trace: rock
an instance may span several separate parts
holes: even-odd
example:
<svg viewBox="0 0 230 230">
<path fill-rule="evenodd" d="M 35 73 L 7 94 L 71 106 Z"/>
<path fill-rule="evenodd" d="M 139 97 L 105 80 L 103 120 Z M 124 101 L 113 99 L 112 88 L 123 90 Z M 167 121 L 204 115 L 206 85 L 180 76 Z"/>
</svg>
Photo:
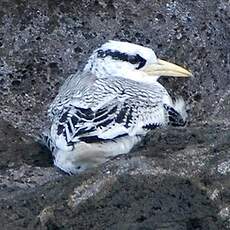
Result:
<svg viewBox="0 0 230 230">
<path fill-rule="evenodd" d="M 3 229 L 72 229 L 122 229 L 230 229 L 229 201 L 230 187 L 229 179 L 230 167 L 229 155 L 230 151 L 230 105 L 229 52 L 230 32 L 229 28 L 230 14 L 230 5 L 226 0 L 210 1 L 149 1 L 109 1 L 105 0 L 83 1 L 49 1 L 45 0 L 15 1 L 3 0 L 0 4 L 0 150 L 1 157 L 0 168 L 0 219 Z M 153 48 L 159 57 L 190 68 L 195 77 L 189 80 L 166 78 L 160 80 L 173 96 L 181 95 L 188 100 L 190 118 L 187 128 L 177 129 L 159 130 L 148 135 L 141 146 L 128 155 L 116 157 L 105 164 L 76 176 L 67 176 L 52 166 L 51 154 L 37 143 L 37 137 L 46 124 L 46 113 L 48 105 L 52 101 L 64 79 L 82 67 L 92 50 L 109 39 L 124 40 L 141 44 Z"/>
</svg>

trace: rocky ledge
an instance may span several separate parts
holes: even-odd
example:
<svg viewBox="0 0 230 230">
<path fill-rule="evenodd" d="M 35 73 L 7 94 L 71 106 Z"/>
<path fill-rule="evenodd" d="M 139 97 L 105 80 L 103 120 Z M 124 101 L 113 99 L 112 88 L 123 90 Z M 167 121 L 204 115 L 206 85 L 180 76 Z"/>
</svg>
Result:
<svg viewBox="0 0 230 230">
<path fill-rule="evenodd" d="M 230 99 L 230 47 L 230 7 L 229 2 L 224 0 L 212 1 L 173 0 L 161 1 L 118 1 L 114 0 L 76 1 L 63 1 L 33 0 L 29 1 L 3 0 L 0 4 L 0 181 L 0 218 L 2 229 L 174 229 L 230 229 L 230 223 Z M 85 62 L 90 52 L 108 39 L 125 40 L 145 45 L 154 49 L 159 57 L 189 67 L 194 74 L 194 78 L 187 80 L 162 78 L 161 81 L 174 96 L 181 95 L 186 99 L 190 108 L 189 124 L 184 128 L 171 128 L 167 130 L 158 130 L 148 135 L 141 146 L 130 154 L 117 157 L 98 167 L 75 176 L 68 176 L 53 167 L 50 153 L 36 142 L 38 134 L 45 125 L 47 107 L 56 94 L 58 89 L 68 75 L 77 71 Z"/>
</svg>

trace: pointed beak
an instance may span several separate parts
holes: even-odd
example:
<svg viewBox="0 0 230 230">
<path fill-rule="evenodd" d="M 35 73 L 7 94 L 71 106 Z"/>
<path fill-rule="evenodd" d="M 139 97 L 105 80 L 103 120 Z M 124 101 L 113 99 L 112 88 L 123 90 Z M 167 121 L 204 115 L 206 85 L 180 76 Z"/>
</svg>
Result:
<svg viewBox="0 0 230 230">
<path fill-rule="evenodd" d="M 165 76 L 182 77 L 191 77 L 192 75 L 192 73 L 185 69 L 175 64 L 170 63 L 160 59 L 157 59 L 157 62 L 144 68 L 143 69 L 144 72 L 151 76 Z"/>
</svg>

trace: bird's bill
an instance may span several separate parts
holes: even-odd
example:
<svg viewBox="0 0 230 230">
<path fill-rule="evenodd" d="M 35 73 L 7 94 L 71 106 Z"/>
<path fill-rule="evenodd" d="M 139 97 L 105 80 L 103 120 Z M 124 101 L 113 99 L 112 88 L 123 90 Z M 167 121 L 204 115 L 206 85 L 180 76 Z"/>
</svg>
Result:
<svg viewBox="0 0 230 230">
<path fill-rule="evenodd" d="M 192 76 L 192 73 L 185 69 L 175 64 L 159 59 L 157 59 L 157 62 L 144 68 L 143 71 L 149 75 L 152 76 L 165 76 L 182 77 L 188 77 Z"/>
</svg>

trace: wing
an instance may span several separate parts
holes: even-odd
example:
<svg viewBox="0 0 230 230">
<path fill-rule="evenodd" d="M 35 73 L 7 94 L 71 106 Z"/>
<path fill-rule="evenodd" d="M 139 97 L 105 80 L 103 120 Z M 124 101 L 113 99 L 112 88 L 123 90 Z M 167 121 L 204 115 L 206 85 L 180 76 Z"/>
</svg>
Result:
<svg viewBox="0 0 230 230">
<path fill-rule="evenodd" d="M 51 136 L 59 148 L 63 148 L 73 146 L 74 143 L 80 141 L 92 142 L 100 140 L 104 140 L 113 139 L 119 136 L 126 135 L 143 135 L 149 130 L 160 126 L 165 125 L 169 122 L 169 118 L 167 109 L 170 111 L 169 107 L 164 107 L 163 97 L 168 95 L 165 89 L 156 84 L 156 86 L 149 89 L 138 84 L 137 83 L 124 80 L 125 79 L 119 80 L 98 79 L 91 85 L 80 98 L 73 97 L 70 101 L 63 106 L 61 111 L 58 116 L 55 117 L 51 130 Z"/>
<path fill-rule="evenodd" d="M 164 107 L 167 112 L 169 120 L 168 124 L 169 123 L 172 126 L 185 126 L 186 122 L 185 118 L 172 107 L 166 104 L 164 104 Z"/>
</svg>

